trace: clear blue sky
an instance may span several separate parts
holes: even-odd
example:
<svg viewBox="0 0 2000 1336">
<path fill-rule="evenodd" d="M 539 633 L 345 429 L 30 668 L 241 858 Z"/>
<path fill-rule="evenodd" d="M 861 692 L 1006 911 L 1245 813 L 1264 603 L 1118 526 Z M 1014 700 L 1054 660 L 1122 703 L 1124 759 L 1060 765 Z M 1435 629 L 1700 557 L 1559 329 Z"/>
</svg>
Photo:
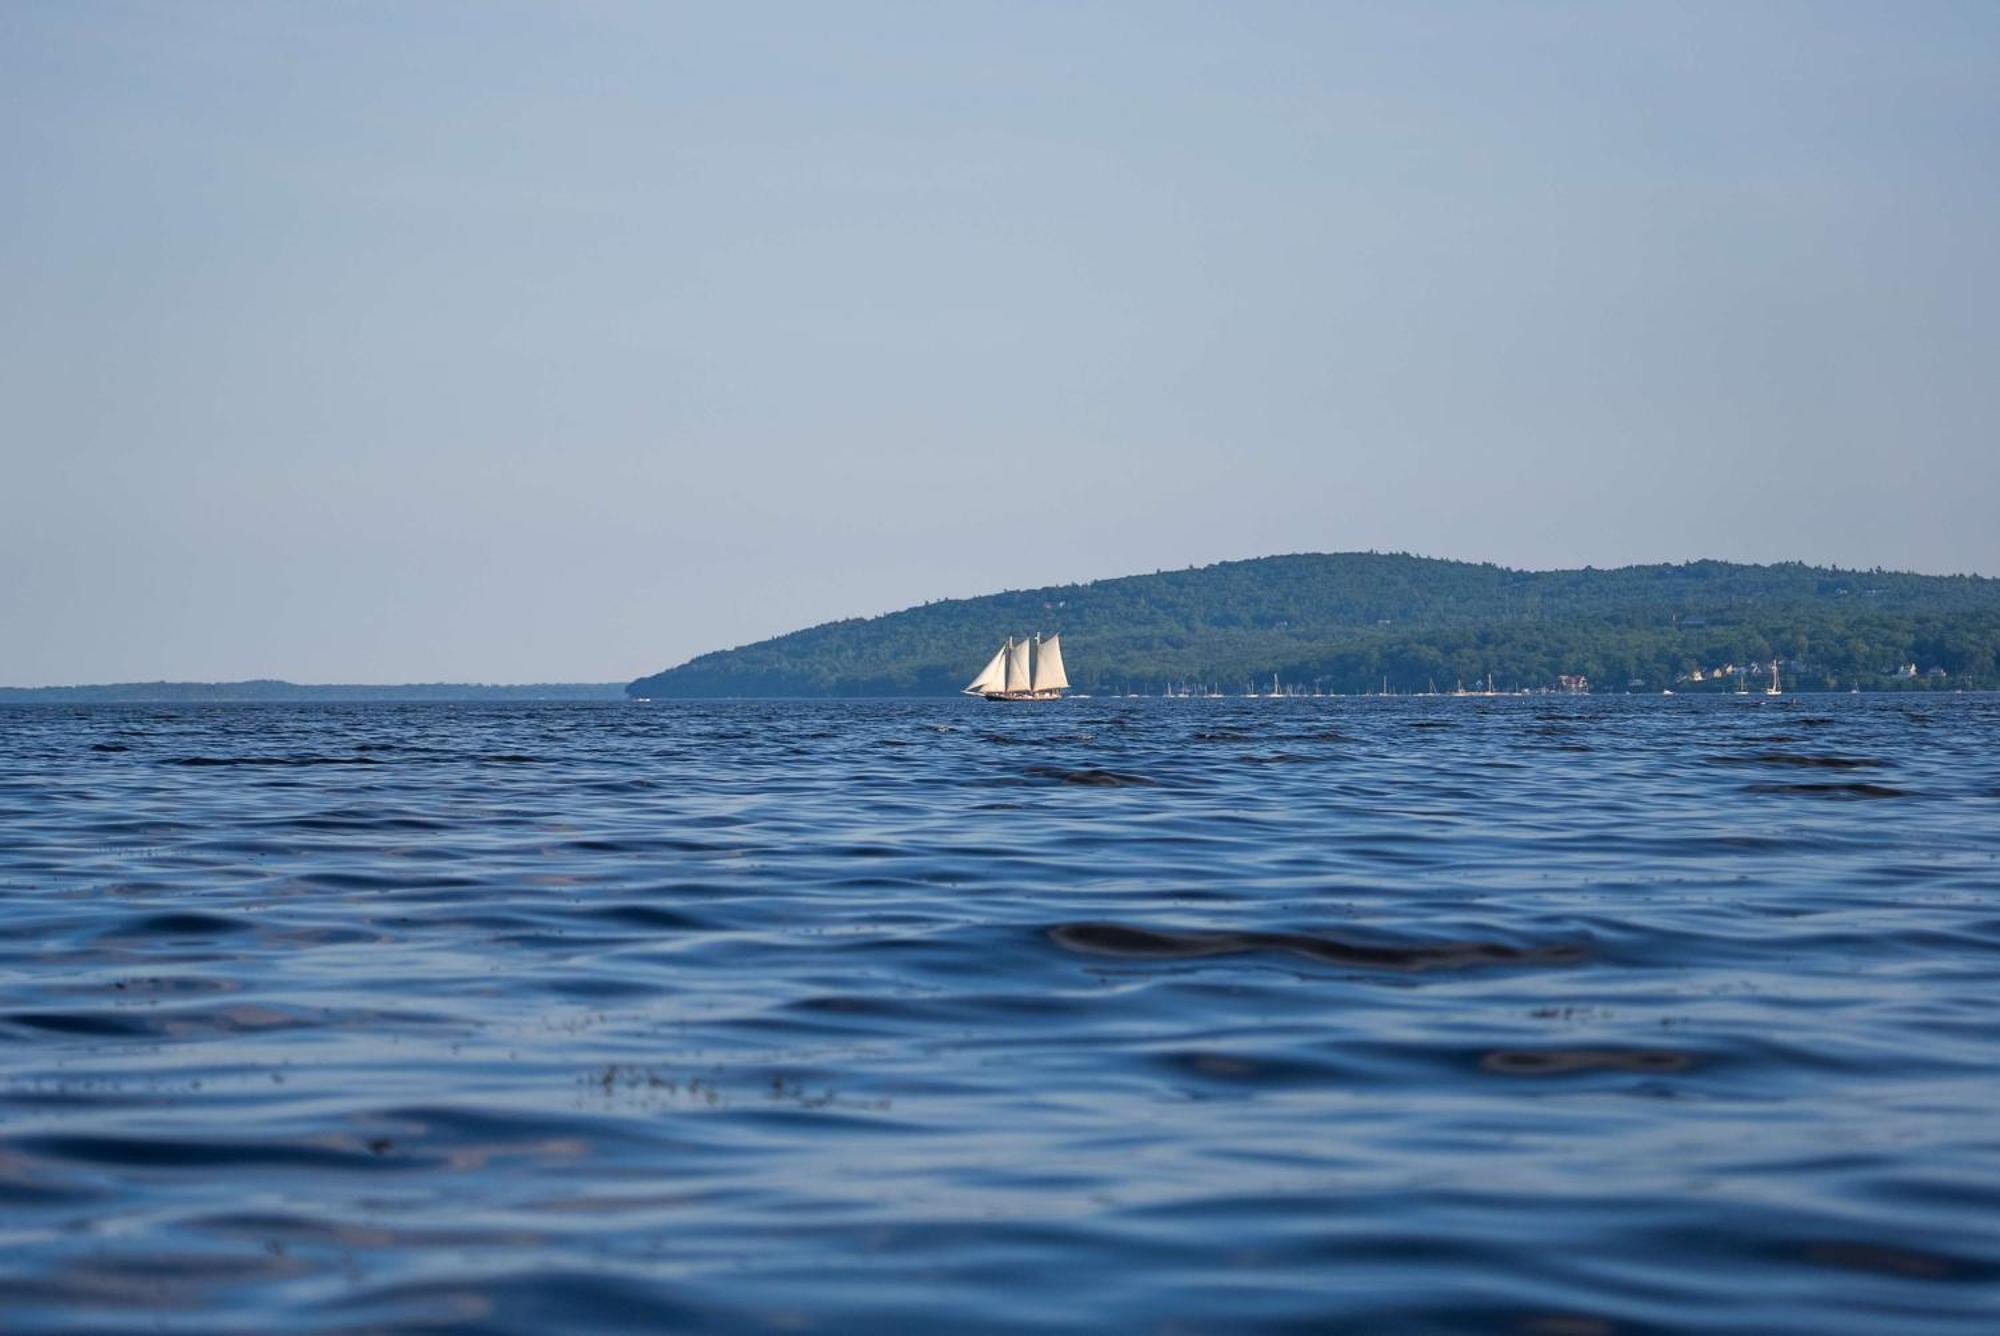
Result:
<svg viewBox="0 0 2000 1336">
<path fill-rule="evenodd" d="M 319 681 L 618 679 L 804 624 L 937 598 L 1285 551 L 1385 548 L 1540 567 L 1725 556 L 2000 573 L 2000 3 L 870 5 L 5 2 L 0 22 L 0 684 L 271 675 Z"/>
</svg>

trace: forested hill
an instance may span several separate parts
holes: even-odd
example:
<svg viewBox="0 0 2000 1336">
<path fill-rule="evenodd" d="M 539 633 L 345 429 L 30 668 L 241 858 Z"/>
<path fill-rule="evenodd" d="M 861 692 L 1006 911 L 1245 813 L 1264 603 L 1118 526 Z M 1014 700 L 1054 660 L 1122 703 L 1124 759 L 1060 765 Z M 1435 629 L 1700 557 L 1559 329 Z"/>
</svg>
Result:
<svg viewBox="0 0 2000 1336">
<path fill-rule="evenodd" d="M 973 676 L 1004 638 L 1061 631 L 1069 676 L 1079 692 L 1158 691 L 1175 682 L 1203 683 L 1234 694 L 1272 681 L 1342 692 L 1443 689 L 1491 678 L 1499 689 L 1553 685 L 1560 674 L 1585 674 L 1597 690 L 1689 688 L 1693 670 L 1786 660 L 1786 686 L 1804 689 L 2000 686 L 2000 579 L 1709 561 L 1600 570 L 1530 571 L 1401 555 L 1347 553 L 1290 555 L 927 604 L 879 617 L 829 623 L 740 648 L 710 653 L 631 684 L 629 694 L 645 697 L 940 695 L 954 692 Z M 1914 662 L 1917 678 L 1896 676 Z"/>
</svg>

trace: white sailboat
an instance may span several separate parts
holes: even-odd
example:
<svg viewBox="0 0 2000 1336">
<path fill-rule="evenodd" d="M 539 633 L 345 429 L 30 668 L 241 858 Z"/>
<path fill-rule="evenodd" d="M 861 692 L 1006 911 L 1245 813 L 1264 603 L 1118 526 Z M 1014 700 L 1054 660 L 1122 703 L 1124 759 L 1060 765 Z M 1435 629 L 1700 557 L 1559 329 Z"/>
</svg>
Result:
<svg viewBox="0 0 2000 1336">
<path fill-rule="evenodd" d="M 990 701 L 1057 700 L 1069 685 L 1062 658 L 1059 634 L 1043 639 L 1015 641 L 1010 637 L 974 679 L 962 690 L 964 694 L 979 695 Z"/>
</svg>

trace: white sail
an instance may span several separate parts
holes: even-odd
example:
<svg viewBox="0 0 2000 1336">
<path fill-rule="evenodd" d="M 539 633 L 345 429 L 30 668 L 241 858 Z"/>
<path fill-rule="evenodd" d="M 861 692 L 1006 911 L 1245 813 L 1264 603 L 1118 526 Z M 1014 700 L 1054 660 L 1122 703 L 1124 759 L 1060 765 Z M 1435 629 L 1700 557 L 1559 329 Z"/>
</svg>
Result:
<svg viewBox="0 0 2000 1336">
<path fill-rule="evenodd" d="M 1009 646 L 1003 645 L 988 662 L 978 675 L 962 691 L 972 694 L 1003 690 L 1005 683 L 1005 665 Z"/>
<path fill-rule="evenodd" d="M 1024 640 L 1016 644 L 1011 643 L 1005 652 L 1006 658 L 1004 690 L 1011 692 L 1031 690 L 1029 641 Z"/>
<path fill-rule="evenodd" d="M 1034 691 L 1067 688 L 1069 684 L 1061 655 L 1059 635 L 1052 635 L 1044 641 L 1037 641 L 1032 680 Z"/>
</svg>

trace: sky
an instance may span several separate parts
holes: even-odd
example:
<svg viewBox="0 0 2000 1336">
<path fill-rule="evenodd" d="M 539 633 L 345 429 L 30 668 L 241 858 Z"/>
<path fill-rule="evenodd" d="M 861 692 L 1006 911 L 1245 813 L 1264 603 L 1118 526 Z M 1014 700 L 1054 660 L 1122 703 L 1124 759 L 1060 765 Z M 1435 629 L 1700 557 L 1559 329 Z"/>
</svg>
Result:
<svg viewBox="0 0 2000 1336">
<path fill-rule="evenodd" d="M 801 626 L 954 597 L 1284 552 L 1382 549 L 1541 568 L 1719 558 L 2000 574 L 2000 4 L 1977 3 L 1052 4 L 164 3 L 4 0 L 0 30 L 0 685 L 260 677 L 347 682 L 621 680 Z"/>
</svg>

